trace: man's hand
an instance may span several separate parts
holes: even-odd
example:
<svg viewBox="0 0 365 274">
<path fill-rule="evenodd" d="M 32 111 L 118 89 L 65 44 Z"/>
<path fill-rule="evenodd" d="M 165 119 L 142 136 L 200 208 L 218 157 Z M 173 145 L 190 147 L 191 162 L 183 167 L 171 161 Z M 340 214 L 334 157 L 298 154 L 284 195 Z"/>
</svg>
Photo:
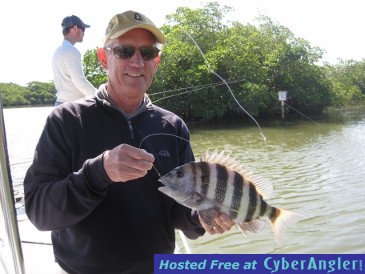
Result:
<svg viewBox="0 0 365 274">
<path fill-rule="evenodd" d="M 143 149 L 139 149 L 129 145 L 125 144 L 121 144 L 113 149 L 104 153 L 103 158 L 103 165 L 106 172 L 109 178 L 114 182 L 124 182 L 135 179 L 139 178 L 144 177 L 147 173 L 153 166 L 154 156 Z"/>
<path fill-rule="evenodd" d="M 225 232 L 230 230 L 233 225 L 235 225 L 235 224 L 229 216 L 223 213 L 221 213 L 214 217 L 214 224 L 213 226 L 209 226 L 208 224 L 204 222 L 203 218 L 199 215 L 199 220 L 203 227 L 208 233 L 212 235 L 217 234 L 221 234 Z"/>
</svg>

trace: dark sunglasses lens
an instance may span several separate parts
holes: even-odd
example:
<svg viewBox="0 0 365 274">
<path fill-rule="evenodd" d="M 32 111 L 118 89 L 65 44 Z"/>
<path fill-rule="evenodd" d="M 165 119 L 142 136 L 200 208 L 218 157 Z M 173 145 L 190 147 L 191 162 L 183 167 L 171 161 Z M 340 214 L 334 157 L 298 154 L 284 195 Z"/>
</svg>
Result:
<svg viewBox="0 0 365 274">
<path fill-rule="evenodd" d="M 113 49 L 115 55 L 120 58 L 125 59 L 129 59 L 134 55 L 135 49 L 134 47 L 130 46 L 120 45 L 122 46 L 118 46 Z"/>
<path fill-rule="evenodd" d="M 134 54 L 136 49 L 132 46 L 124 45 L 119 45 L 121 46 L 116 46 L 113 50 L 114 55 L 122 59 L 131 59 Z M 144 46 L 139 49 L 141 55 L 144 60 L 150 60 L 155 58 L 158 56 L 159 50 L 157 47 L 148 46 Z"/>
<path fill-rule="evenodd" d="M 139 49 L 142 57 L 145 60 L 149 60 L 154 59 L 158 56 L 159 50 L 158 48 L 150 46 L 144 46 Z"/>
</svg>

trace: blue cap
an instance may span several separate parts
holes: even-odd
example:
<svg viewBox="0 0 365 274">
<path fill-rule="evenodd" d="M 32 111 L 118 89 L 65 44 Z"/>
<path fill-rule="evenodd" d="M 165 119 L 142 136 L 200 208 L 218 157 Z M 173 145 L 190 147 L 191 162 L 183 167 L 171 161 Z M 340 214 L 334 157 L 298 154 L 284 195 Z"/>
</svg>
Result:
<svg viewBox="0 0 365 274">
<path fill-rule="evenodd" d="M 81 28 L 88 28 L 91 26 L 86 24 L 80 19 L 80 18 L 74 15 L 70 16 L 68 16 L 64 18 L 61 24 L 62 27 L 65 28 L 70 28 L 76 26 L 80 27 Z"/>
</svg>

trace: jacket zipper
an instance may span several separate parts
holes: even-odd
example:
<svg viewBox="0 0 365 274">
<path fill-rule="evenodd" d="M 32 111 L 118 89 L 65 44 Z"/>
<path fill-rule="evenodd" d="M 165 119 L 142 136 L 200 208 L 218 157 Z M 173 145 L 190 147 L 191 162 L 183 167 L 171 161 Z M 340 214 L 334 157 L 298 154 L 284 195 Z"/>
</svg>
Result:
<svg viewBox="0 0 365 274">
<path fill-rule="evenodd" d="M 132 123 L 131 120 L 128 120 L 128 127 L 130 132 L 130 136 L 133 142 L 134 139 L 134 136 Z"/>
</svg>

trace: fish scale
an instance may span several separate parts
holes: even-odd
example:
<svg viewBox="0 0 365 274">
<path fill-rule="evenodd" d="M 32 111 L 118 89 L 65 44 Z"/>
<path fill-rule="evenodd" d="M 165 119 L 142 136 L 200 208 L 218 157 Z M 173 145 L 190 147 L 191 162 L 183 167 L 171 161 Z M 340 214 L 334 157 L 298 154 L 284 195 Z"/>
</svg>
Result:
<svg viewBox="0 0 365 274">
<path fill-rule="evenodd" d="M 237 219 L 238 213 L 238 211 L 241 205 L 241 202 L 243 194 L 243 186 L 242 182 L 241 177 L 238 173 L 234 173 L 233 186 L 233 192 L 231 205 L 232 211 L 231 209 L 230 217 L 233 219 Z"/>
<path fill-rule="evenodd" d="M 201 191 L 202 195 L 207 195 L 209 187 L 210 171 L 208 163 L 204 162 L 201 162 L 201 164 L 197 166 L 199 169 L 201 176 L 200 175 L 201 183 Z"/>
<path fill-rule="evenodd" d="M 248 200 L 249 198 L 247 213 L 244 222 L 249 222 L 253 219 L 256 209 L 258 202 L 257 193 L 255 187 L 252 185 L 254 184 L 248 184 Z"/>
<path fill-rule="evenodd" d="M 217 174 L 217 178 L 216 183 L 214 200 L 218 203 L 220 203 L 222 204 L 226 196 L 227 187 L 228 177 L 229 176 L 228 171 L 226 168 L 220 165 L 215 165 L 216 172 Z"/>
</svg>

